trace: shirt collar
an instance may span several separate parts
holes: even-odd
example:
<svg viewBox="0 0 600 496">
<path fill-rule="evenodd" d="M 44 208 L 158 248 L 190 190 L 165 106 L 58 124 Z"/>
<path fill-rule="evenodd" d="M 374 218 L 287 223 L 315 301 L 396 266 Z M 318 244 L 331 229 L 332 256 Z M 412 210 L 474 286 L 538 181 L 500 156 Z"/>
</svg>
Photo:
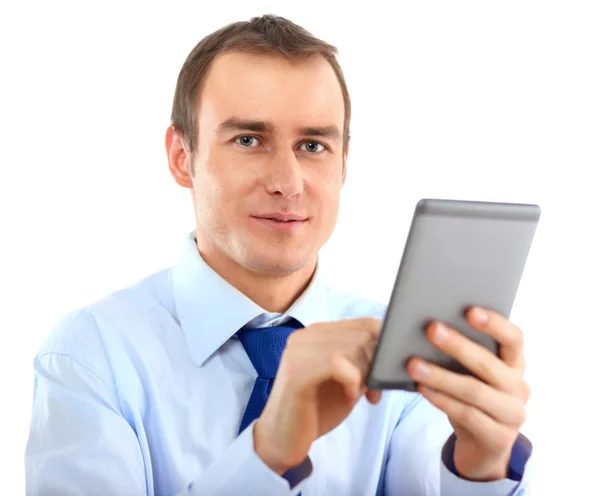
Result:
<svg viewBox="0 0 600 496">
<path fill-rule="evenodd" d="M 195 239 L 195 230 L 188 235 L 172 274 L 172 288 L 176 313 L 183 331 L 192 359 L 197 366 L 202 366 L 208 358 L 241 328 L 248 322 L 266 311 L 230 284 L 214 271 L 200 256 Z M 305 326 L 330 320 L 329 310 L 327 302 L 327 290 L 320 270 L 317 270 L 305 292 L 299 297 L 285 314 L 296 319 Z"/>
</svg>

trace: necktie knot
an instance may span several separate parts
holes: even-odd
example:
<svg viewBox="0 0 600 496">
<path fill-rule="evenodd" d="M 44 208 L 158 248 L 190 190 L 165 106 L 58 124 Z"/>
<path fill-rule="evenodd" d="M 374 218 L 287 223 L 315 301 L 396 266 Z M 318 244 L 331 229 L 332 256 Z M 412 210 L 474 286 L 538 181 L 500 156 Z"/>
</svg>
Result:
<svg viewBox="0 0 600 496">
<path fill-rule="evenodd" d="M 251 362 L 256 370 L 259 377 L 269 379 L 274 379 L 278 369 L 280 360 L 288 338 L 291 333 L 297 329 L 300 325 L 288 324 L 289 325 L 252 329 L 243 328 L 239 334 L 239 338 Z"/>
</svg>

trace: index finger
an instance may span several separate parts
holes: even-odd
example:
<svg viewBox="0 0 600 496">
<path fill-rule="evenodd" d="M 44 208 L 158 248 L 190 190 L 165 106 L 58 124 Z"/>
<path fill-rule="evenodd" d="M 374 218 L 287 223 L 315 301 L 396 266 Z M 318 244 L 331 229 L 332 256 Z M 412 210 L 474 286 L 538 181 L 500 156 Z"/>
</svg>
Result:
<svg viewBox="0 0 600 496">
<path fill-rule="evenodd" d="M 334 330 L 339 330 L 343 329 L 350 330 L 359 330 L 368 331 L 373 337 L 377 337 L 381 327 L 382 321 L 378 319 L 369 317 L 361 317 L 359 318 L 347 319 L 319 324 L 327 329 Z"/>
<path fill-rule="evenodd" d="M 468 321 L 472 326 L 495 339 L 499 345 L 500 357 L 508 366 L 521 369 L 524 368 L 524 341 L 522 331 L 505 317 L 496 312 L 478 307 L 473 307 L 467 312 L 466 316 Z"/>
<path fill-rule="evenodd" d="M 374 337 L 377 337 L 382 325 L 382 321 L 379 319 L 368 317 L 362 317 L 360 318 L 354 319 L 347 321 L 352 323 L 351 326 L 353 328 L 370 331 Z"/>
</svg>

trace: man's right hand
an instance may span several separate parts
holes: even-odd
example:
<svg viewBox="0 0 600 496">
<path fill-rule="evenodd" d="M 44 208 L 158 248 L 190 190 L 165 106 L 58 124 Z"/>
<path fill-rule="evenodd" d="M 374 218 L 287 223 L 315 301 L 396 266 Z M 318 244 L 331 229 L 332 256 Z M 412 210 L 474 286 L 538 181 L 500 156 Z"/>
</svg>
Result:
<svg viewBox="0 0 600 496">
<path fill-rule="evenodd" d="M 371 403 L 376 404 L 381 398 L 381 391 L 368 391 L 364 383 L 374 354 L 376 340 L 382 321 L 370 318 L 361 318 L 349 320 L 315 324 L 293 332 L 288 339 L 269 398 L 255 426 L 254 433 L 254 447 L 259 457 L 273 470 L 280 475 L 303 462 L 315 440 L 338 426 L 350 413 L 364 393 Z"/>
</svg>

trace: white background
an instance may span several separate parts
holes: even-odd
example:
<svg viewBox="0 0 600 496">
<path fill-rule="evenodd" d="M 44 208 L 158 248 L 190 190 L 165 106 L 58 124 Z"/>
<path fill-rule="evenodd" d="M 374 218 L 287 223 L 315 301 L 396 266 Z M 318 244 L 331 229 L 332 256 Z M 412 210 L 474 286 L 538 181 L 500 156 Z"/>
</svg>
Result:
<svg viewBox="0 0 600 496">
<path fill-rule="evenodd" d="M 271 12 L 287 17 L 339 47 L 353 101 L 352 144 L 339 228 L 323 252 L 323 260 L 336 284 L 385 302 L 389 295 L 415 203 L 421 196 L 539 203 L 543 213 L 511 318 L 525 331 L 529 382 L 533 390 L 524 431 L 534 442 L 535 494 L 594 494 L 597 489 L 600 440 L 598 413 L 599 254 L 600 82 L 600 16 L 597 2 L 457 2 L 367 2 L 350 6 L 345 2 L 170 2 L 7 2 L 0 10 L 0 195 L 1 235 L 0 493 L 24 494 L 23 453 L 27 436 L 32 392 L 31 359 L 60 316 L 172 263 L 193 223 L 191 199 L 169 176 L 163 144 L 176 78 L 184 58 L 201 37 L 229 22 Z"/>
</svg>

